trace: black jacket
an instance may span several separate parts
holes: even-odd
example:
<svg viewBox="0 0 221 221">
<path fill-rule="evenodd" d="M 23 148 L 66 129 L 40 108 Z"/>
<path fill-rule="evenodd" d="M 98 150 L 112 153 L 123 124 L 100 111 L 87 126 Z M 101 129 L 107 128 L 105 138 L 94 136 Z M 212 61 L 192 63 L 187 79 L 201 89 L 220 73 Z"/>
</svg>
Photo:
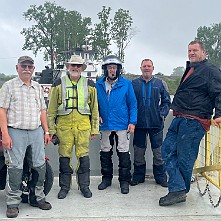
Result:
<svg viewBox="0 0 221 221">
<path fill-rule="evenodd" d="M 204 61 L 193 63 L 187 62 L 187 67 L 185 72 L 182 78 L 179 86 L 176 92 L 172 103 L 171 108 L 176 111 L 206 119 L 210 119 L 213 114 L 213 110 L 215 107 L 215 113 L 214 118 L 221 117 L 221 71 L 215 66 L 211 64 L 206 60 L 202 60 Z M 194 72 L 184 81 L 183 81 L 190 68 L 190 67 L 194 67 Z"/>
</svg>

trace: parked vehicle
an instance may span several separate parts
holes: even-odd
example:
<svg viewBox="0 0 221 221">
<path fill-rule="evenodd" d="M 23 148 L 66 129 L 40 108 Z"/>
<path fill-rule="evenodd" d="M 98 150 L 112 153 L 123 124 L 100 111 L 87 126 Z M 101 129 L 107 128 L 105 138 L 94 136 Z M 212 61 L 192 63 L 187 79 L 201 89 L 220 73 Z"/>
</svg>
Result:
<svg viewBox="0 0 221 221">
<path fill-rule="evenodd" d="M 43 89 L 44 96 L 46 104 L 48 104 L 48 98 L 51 87 L 55 80 L 64 75 L 66 75 L 66 70 L 64 69 L 64 65 L 59 65 L 57 68 L 57 69 L 52 70 L 52 69 L 46 66 L 44 70 L 41 71 L 43 72 L 35 72 L 35 76 L 34 74 L 33 79 L 39 83 Z"/>
</svg>

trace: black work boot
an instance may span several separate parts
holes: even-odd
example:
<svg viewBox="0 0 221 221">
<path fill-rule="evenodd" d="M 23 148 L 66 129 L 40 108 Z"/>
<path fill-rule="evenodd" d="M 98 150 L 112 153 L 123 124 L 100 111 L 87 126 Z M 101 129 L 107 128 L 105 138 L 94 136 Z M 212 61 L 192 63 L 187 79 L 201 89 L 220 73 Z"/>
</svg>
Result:
<svg viewBox="0 0 221 221">
<path fill-rule="evenodd" d="M 131 166 L 130 156 L 129 152 L 117 152 L 119 159 L 119 179 L 121 191 L 122 194 L 126 194 L 129 193 L 129 184 L 131 180 L 131 172 L 130 174 Z"/>
<path fill-rule="evenodd" d="M 131 180 L 130 183 L 131 186 L 135 186 L 141 183 L 144 183 L 146 181 L 142 180 L 144 181 Z"/>
<path fill-rule="evenodd" d="M 112 157 L 113 153 L 112 149 L 108 152 L 106 152 L 100 151 L 101 170 L 102 178 L 102 182 L 98 185 L 98 189 L 100 190 L 104 190 L 105 189 L 109 186 L 111 186 L 112 182 L 113 174 L 113 168 Z"/>
<path fill-rule="evenodd" d="M 107 180 L 109 179 L 102 178 L 102 182 L 98 185 L 98 189 L 100 190 L 104 190 L 105 189 L 109 186 L 111 186 L 112 182 L 112 180 Z"/>
<path fill-rule="evenodd" d="M 85 187 L 87 188 L 81 189 L 81 191 L 82 193 L 85 198 L 91 198 L 92 197 L 92 193 L 89 188 L 90 187 Z"/>
<path fill-rule="evenodd" d="M 172 205 L 176 203 L 185 202 L 186 200 L 186 195 L 185 190 L 181 190 L 183 191 L 174 192 L 170 192 L 165 196 L 160 198 L 159 203 L 160 206 L 167 206 Z"/>
<path fill-rule="evenodd" d="M 90 182 L 90 163 L 89 156 L 85 156 L 80 158 L 79 159 L 80 164 L 77 172 L 77 178 L 79 186 L 81 192 L 85 198 L 90 198 L 92 197 L 92 193 L 89 188 Z"/>
<path fill-rule="evenodd" d="M 64 189 L 60 189 L 60 190 L 58 194 L 58 199 L 62 199 L 66 198 L 67 195 L 69 191 Z"/>
<path fill-rule="evenodd" d="M 64 174 L 60 173 L 59 176 L 59 185 L 61 188 L 58 194 L 58 199 L 64 199 L 67 195 L 70 189 L 72 175 L 70 174 Z"/>
<path fill-rule="evenodd" d="M 70 158 L 66 157 L 60 157 L 59 160 L 60 165 L 59 166 L 60 173 L 59 174 L 59 185 L 61 189 L 60 190 L 58 194 L 58 199 L 64 199 L 67 195 L 70 189 L 70 188 L 72 177 L 73 170 L 72 169 L 70 166 Z"/>
<path fill-rule="evenodd" d="M 129 192 L 129 182 L 125 181 L 121 181 L 120 183 L 121 193 L 124 194 L 128 194 Z"/>
</svg>

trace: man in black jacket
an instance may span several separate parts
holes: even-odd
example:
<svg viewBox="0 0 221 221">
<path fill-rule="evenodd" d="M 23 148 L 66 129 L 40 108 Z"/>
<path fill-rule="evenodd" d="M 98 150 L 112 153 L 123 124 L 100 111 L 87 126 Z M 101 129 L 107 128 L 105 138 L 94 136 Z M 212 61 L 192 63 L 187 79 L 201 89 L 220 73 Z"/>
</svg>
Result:
<svg viewBox="0 0 221 221">
<path fill-rule="evenodd" d="M 166 206 L 186 201 L 186 193 L 189 193 L 192 172 L 194 164 L 198 154 L 200 141 L 208 130 L 209 130 L 213 113 L 215 107 L 214 122 L 217 127 L 221 120 L 221 71 L 215 66 L 209 63 L 206 59 L 206 52 L 202 42 L 196 40 L 189 43 L 188 50 L 189 62 L 187 62 L 187 67 L 176 92 L 172 104 L 173 114 L 175 117 L 170 126 L 162 147 L 162 154 L 169 177 L 168 185 L 169 193 L 165 196 L 160 198 L 159 203 L 160 206 Z"/>
</svg>

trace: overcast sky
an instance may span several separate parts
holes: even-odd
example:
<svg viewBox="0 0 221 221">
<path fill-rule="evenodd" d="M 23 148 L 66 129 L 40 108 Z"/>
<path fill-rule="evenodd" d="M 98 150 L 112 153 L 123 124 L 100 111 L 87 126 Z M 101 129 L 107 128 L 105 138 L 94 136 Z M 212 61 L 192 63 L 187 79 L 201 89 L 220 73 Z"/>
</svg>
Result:
<svg viewBox="0 0 221 221">
<path fill-rule="evenodd" d="M 221 0 L 136 0 L 138 1 L 130 0 L 56 0 L 51 1 L 69 10 L 76 10 L 84 17 L 91 17 L 93 23 L 97 23 L 97 13 L 101 11 L 103 5 L 111 7 L 113 12 L 120 8 L 129 10 L 134 22 L 133 25 L 138 31 L 131 41 L 130 45 L 126 50 L 125 63 L 124 65 L 127 72 L 136 74 L 140 74 L 140 61 L 145 58 L 149 58 L 153 60 L 155 68 L 154 73 L 161 72 L 168 76 L 172 73 L 173 69 L 179 66 L 184 66 L 187 59 L 187 44 L 196 37 L 197 28 L 201 26 L 209 26 L 215 23 L 221 23 Z M 1 0 L 0 25 L 0 73 L 10 74 L 16 74 L 15 65 L 19 56 L 24 55 L 30 55 L 34 57 L 31 51 L 22 51 L 22 47 L 24 43 L 24 37 L 20 33 L 23 27 L 30 27 L 30 23 L 24 20 L 23 13 L 33 4 L 39 5 L 44 4 L 45 0 Z M 41 53 L 35 58 L 36 64 L 36 71 L 41 71 L 48 62 L 44 62 Z"/>
</svg>

